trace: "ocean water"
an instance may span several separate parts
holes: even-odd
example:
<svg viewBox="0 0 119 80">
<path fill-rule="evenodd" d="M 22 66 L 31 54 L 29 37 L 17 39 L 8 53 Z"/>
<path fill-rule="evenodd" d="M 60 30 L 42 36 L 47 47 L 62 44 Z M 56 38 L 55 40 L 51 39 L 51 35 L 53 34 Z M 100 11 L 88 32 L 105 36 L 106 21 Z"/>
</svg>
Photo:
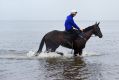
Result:
<svg viewBox="0 0 119 80">
<path fill-rule="evenodd" d="M 101 21 L 100 23 L 100 27 L 103 34 L 103 38 L 93 37 L 88 41 L 81 57 L 73 57 L 72 50 L 60 46 L 60 47 L 56 50 L 64 53 L 64 56 L 61 56 L 55 53 L 56 52 L 50 53 L 48 54 L 44 52 L 39 55 L 38 57 L 34 57 L 33 55 L 37 50 L 39 46 L 41 40 L 44 35 L 48 32 L 54 30 L 64 30 L 63 21 L 0 21 L 0 80 L 119 80 L 119 28 L 119 21 Z M 96 22 L 94 21 L 77 21 L 80 27 L 84 28 L 94 24 Z M 45 51 L 45 47 L 44 46 L 43 51 Z"/>
</svg>

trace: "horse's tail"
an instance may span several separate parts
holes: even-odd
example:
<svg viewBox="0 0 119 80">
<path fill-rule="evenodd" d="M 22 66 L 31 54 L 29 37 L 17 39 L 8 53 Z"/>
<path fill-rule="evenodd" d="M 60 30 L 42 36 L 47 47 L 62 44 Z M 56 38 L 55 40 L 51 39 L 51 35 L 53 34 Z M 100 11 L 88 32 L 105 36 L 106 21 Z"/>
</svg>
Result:
<svg viewBox="0 0 119 80">
<path fill-rule="evenodd" d="M 37 53 L 41 53 L 42 51 L 43 46 L 45 41 L 45 35 L 42 39 L 38 50 Z"/>
</svg>

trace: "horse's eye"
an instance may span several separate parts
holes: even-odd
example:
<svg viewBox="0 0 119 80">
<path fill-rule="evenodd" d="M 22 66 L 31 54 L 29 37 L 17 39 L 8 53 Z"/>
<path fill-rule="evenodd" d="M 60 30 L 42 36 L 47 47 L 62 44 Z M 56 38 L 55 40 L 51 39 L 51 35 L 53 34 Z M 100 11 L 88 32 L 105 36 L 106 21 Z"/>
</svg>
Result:
<svg viewBox="0 0 119 80">
<path fill-rule="evenodd" d="M 99 27 L 96 27 L 97 30 L 99 30 Z"/>
</svg>

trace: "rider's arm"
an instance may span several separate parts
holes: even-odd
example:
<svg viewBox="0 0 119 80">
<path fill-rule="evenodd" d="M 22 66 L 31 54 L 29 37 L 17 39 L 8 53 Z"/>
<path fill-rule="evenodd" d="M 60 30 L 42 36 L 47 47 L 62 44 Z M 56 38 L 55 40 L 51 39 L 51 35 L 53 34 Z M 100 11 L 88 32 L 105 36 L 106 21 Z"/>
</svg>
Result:
<svg viewBox="0 0 119 80">
<path fill-rule="evenodd" d="M 70 21 L 70 22 L 73 26 L 74 27 L 79 30 L 81 29 L 76 25 L 76 24 L 72 18 Z"/>
</svg>

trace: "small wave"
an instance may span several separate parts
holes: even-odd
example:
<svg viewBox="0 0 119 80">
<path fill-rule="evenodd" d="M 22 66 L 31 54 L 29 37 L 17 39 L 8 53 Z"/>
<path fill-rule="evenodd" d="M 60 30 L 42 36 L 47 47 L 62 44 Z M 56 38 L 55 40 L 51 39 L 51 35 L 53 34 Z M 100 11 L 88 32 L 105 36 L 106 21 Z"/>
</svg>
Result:
<svg viewBox="0 0 119 80">
<path fill-rule="evenodd" d="M 27 59 L 28 57 L 26 55 L 27 51 L 23 51 L 11 50 L 0 50 L 0 59 Z"/>
<path fill-rule="evenodd" d="M 92 56 L 97 56 L 101 54 L 94 52 L 84 51 L 82 55 L 83 57 Z"/>
<path fill-rule="evenodd" d="M 0 59 L 27 59 L 28 57 L 27 56 L 23 56 L 13 55 L 3 55 L 1 56 L 0 54 Z"/>
</svg>

